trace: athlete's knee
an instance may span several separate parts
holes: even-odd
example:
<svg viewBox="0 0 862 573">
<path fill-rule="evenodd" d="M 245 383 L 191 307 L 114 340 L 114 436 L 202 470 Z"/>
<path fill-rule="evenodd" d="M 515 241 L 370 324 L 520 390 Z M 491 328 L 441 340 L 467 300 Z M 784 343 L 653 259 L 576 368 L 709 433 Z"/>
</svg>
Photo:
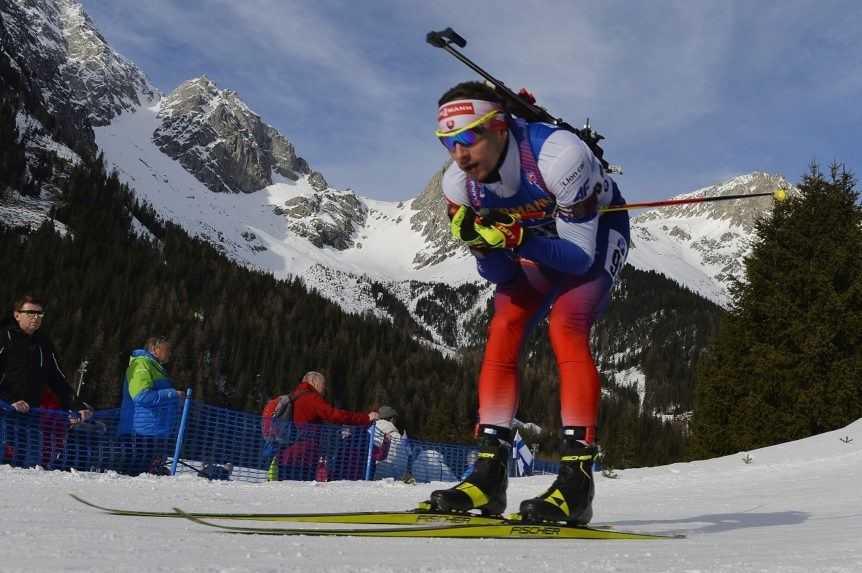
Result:
<svg viewBox="0 0 862 573">
<path fill-rule="evenodd" d="M 514 311 L 506 311 L 502 312 L 495 312 L 489 326 L 489 336 L 502 336 L 508 338 L 514 337 L 519 339 L 523 337 L 529 316 L 527 314 Z"/>
<path fill-rule="evenodd" d="M 552 314 L 549 321 L 549 333 L 552 343 L 560 342 L 563 343 L 574 343 L 579 344 L 588 343 L 589 335 L 592 324 L 592 320 L 591 316 L 582 313 L 568 314 Z"/>
</svg>

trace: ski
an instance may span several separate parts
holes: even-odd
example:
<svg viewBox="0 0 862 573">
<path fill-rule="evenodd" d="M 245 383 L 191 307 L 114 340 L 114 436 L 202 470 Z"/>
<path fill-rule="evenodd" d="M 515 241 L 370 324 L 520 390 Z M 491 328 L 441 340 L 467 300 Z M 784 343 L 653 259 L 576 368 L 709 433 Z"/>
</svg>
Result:
<svg viewBox="0 0 862 573">
<path fill-rule="evenodd" d="M 643 533 L 552 524 L 529 524 L 503 521 L 504 523 L 475 525 L 445 525 L 410 527 L 377 528 L 322 529 L 300 528 L 265 528 L 215 524 L 175 508 L 176 515 L 201 525 L 235 534 L 285 536 L 367 537 L 411 538 L 518 539 L 585 539 L 608 540 L 643 540 L 682 539 L 684 535 L 672 535 Z"/>
<path fill-rule="evenodd" d="M 440 523 L 459 525 L 490 525 L 504 523 L 504 518 L 477 515 L 473 514 L 439 513 L 418 509 L 405 511 L 383 512 L 303 513 L 188 513 L 192 517 L 207 519 L 259 521 L 271 521 L 338 524 L 392 525 L 418 525 Z M 73 499 L 92 508 L 114 515 L 142 517 L 176 518 L 181 516 L 174 511 L 142 511 L 105 507 L 86 500 L 74 494 L 69 494 Z"/>
</svg>

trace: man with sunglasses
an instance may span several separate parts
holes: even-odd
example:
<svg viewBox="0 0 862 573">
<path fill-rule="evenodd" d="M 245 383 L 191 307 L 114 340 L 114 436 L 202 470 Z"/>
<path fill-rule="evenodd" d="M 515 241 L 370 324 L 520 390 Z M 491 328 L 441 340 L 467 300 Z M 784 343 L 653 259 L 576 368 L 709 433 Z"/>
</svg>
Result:
<svg viewBox="0 0 862 573">
<path fill-rule="evenodd" d="M 629 245 L 629 222 L 627 212 L 601 213 L 603 208 L 625 204 L 618 188 L 586 144 L 573 132 L 542 123 L 529 123 L 508 113 L 502 100 L 493 89 L 479 82 L 464 82 L 447 91 L 439 100 L 437 135 L 453 159 L 443 176 L 442 187 L 448 205 L 452 236 L 466 244 L 476 258 L 480 276 L 497 285 L 492 319 L 479 379 L 479 452 L 474 471 L 455 487 L 433 492 L 426 508 L 459 512 L 477 509 L 486 514 L 502 514 L 506 507 L 507 465 L 511 452 L 513 419 L 518 407 L 518 360 L 522 344 L 532 326 L 549 314 L 549 334 L 560 374 L 561 460 L 559 476 L 547 491 L 520 504 L 521 515 L 527 521 L 585 524 L 591 520 L 594 489 L 591 466 L 596 454 L 596 430 L 600 392 L 599 378 L 589 347 L 590 326 L 604 313 L 614 281 L 625 263 Z"/>
<path fill-rule="evenodd" d="M 13 304 L 13 320 L 0 327 L 0 399 L 19 414 L 29 414 L 33 408 L 60 409 L 71 411 L 68 422 L 55 416 L 40 416 L 40 427 L 45 434 L 45 444 L 31 444 L 19 443 L 14 457 L 17 465 L 24 465 L 25 450 L 42 449 L 42 464 L 52 461 L 54 450 L 61 449 L 68 425 L 76 425 L 92 417 L 93 411 L 89 406 L 75 397 L 72 388 L 67 384 L 54 347 L 46 335 L 40 331 L 45 314 L 45 306 L 42 300 L 32 295 L 24 295 Z M 50 438 L 61 447 L 53 447 L 48 444 Z M 50 397 L 50 405 L 46 401 L 46 397 Z"/>
</svg>

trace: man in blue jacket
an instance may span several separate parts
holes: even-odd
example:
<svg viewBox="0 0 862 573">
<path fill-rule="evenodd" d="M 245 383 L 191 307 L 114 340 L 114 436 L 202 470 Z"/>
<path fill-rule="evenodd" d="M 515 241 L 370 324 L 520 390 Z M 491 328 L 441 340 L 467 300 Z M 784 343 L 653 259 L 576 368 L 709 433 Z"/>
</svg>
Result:
<svg viewBox="0 0 862 573">
<path fill-rule="evenodd" d="M 184 399 L 184 392 L 175 390 L 165 368 L 170 359 L 172 348 L 170 342 L 165 337 L 152 337 L 147 340 L 144 348 L 132 352 L 124 380 L 123 395 L 118 432 L 122 438 L 125 457 L 119 471 L 133 475 L 145 472 L 164 473 L 163 464 L 176 423 L 179 403 Z"/>
</svg>

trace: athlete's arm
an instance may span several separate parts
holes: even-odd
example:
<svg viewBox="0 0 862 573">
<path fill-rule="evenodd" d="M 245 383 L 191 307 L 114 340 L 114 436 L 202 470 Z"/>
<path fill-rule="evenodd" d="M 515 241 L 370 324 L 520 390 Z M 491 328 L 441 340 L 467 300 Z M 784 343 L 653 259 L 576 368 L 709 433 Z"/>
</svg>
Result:
<svg viewBox="0 0 862 573">
<path fill-rule="evenodd" d="M 555 223 L 559 238 L 529 237 L 517 251 L 519 255 L 562 272 L 573 274 L 585 274 L 590 268 L 594 260 L 598 225 L 597 198 L 597 185 L 600 190 L 604 178 L 600 164 L 587 147 L 575 134 L 561 130 L 551 135 L 544 143 L 538 159 L 539 167 L 549 191 L 555 196 L 558 208 Z"/>
<path fill-rule="evenodd" d="M 471 248 L 470 250 L 476 259 L 478 272 L 481 277 L 494 284 L 503 284 L 515 277 L 519 269 L 519 265 L 511 252 L 503 249 L 479 249 Z M 466 185 L 463 172 L 453 163 L 444 174 L 442 182 L 444 197 L 447 203 L 447 210 L 450 220 L 462 205 L 470 206 L 466 190 Z"/>
</svg>

